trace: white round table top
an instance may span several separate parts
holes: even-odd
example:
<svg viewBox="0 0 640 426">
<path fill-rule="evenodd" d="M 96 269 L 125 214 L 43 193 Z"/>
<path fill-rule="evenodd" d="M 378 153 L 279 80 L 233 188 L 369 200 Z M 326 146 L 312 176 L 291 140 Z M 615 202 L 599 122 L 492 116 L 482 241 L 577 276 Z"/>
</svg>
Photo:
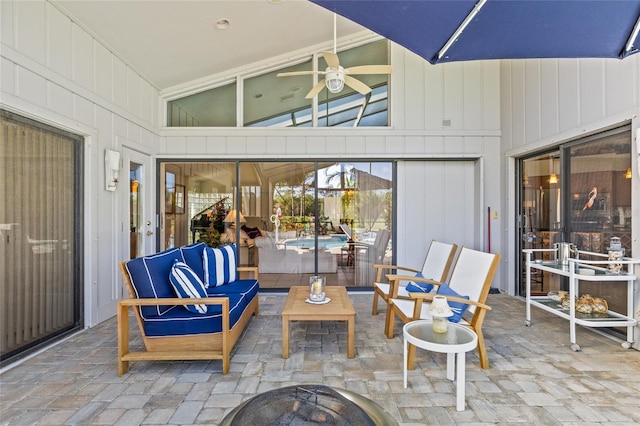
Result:
<svg viewBox="0 0 640 426">
<path fill-rule="evenodd" d="M 467 352 L 477 347 L 477 335 L 470 327 L 454 323 L 448 323 L 447 333 L 435 333 L 433 330 L 433 324 L 432 320 L 416 320 L 405 324 L 403 328 L 403 335 L 406 340 L 417 347 L 442 353 L 452 353 Z"/>
</svg>

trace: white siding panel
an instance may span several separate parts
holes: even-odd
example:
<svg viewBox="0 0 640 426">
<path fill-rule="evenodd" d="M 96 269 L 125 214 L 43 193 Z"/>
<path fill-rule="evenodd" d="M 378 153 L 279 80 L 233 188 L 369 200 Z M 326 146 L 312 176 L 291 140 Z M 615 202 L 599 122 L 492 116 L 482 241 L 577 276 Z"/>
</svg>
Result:
<svg viewBox="0 0 640 426">
<path fill-rule="evenodd" d="M 158 126 L 164 124 L 157 122 L 158 118 L 157 109 L 158 101 L 158 97 L 153 88 L 145 80 L 140 80 L 139 96 L 140 98 L 140 110 L 139 114 L 142 119 L 150 123 L 153 123 Z"/>
<path fill-rule="evenodd" d="M 71 20 L 57 9 L 47 3 L 47 18 L 48 22 L 47 29 L 47 54 L 48 58 L 47 63 L 50 68 L 67 79 L 71 79 L 72 75 L 72 27 Z"/>
<path fill-rule="evenodd" d="M 50 82 L 47 84 L 49 91 L 48 100 L 49 106 L 48 104 L 49 109 L 55 111 L 59 114 L 69 117 L 73 117 L 74 113 L 73 96 L 72 92 L 56 84 Z"/>
<path fill-rule="evenodd" d="M 126 91 L 127 107 L 129 112 L 137 116 L 141 116 L 140 109 L 140 90 L 141 80 L 137 73 L 133 72 L 130 68 L 127 68 L 127 78 Z"/>
<path fill-rule="evenodd" d="M 578 60 L 568 59 L 559 61 L 559 81 L 558 85 L 559 99 L 559 120 L 560 132 L 575 128 L 580 125 L 580 100 L 581 92 L 579 92 L 580 72 L 579 74 Z"/>
<path fill-rule="evenodd" d="M 267 148 L 267 137 L 263 135 L 252 137 L 247 137 L 247 143 L 251 148 L 251 153 L 255 155 L 256 154 L 261 155 L 259 154 L 264 154 L 268 153 Z"/>
<path fill-rule="evenodd" d="M 392 42 L 391 41 L 390 55 L 394 70 L 390 77 L 389 99 L 390 109 L 390 119 L 389 123 L 391 126 L 400 128 L 403 127 L 405 111 L 404 97 L 400 95 L 406 90 L 404 77 L 400 70 L 405 70 L 404 59 L 406 54 L 404 49 Z"/>
<path fill-rule="evenodd" d="M 589 123 L 598 120 L 604 116 L 604 65 L 602 60 L 594 59 L 590 59 L 581 61 L 580 72 L 580 85 L 579 89 L 581 94 L 580 103 L 581 115 L 580 124 Z"/>
<path fill-rule="evenodd" d="M 525 141 L 530 142 L 540 139 L 540 112 L 541 108 L 540 101 L 540 62 L 536 60 L 525 61 L 525 69 L 524 67 L 525 77 L 524 83 L 525 95 L 524 99 L 525 105 L 525 113 L 527 117 L 525 121 Z"/>
<path fill-rule="evenodd" d="M 382 143 L 378 143 L 374 146 L 371 147 L 371 151 L 368 151 L 367 148 L 366 138 L 359 136 L 349 137 L 345 139 L 346 153 L 348 155 L 352 155 L 359 156 L 365 153 L 372 155 L 384 153 L 386 149 L 386 145 Z"/>
<path fill-rule="evenodd" d="M 512 84 L 511 61 L 500 61 L 500 123 L 502 139 L 502 148 L 504 152 L 514 148 L 512 121 L 513 116 L 512 109 Z"/>
<path fill-rule="evenodd" d="M 482 129 L 484 122 L 484 97 L 485 93 L 483 84 L 484 78 L 483 79 L 484 70 L 482 62 L 463 62 L 463 98 L 462 102 L 463 120 L 463 128 L 468 129 Z"/>
<path fill-rule="evenodd" d="M 605 110 L 607 115 L 619 113 L 630 109 L 637 105 L 640 105 L 640 101 L 638 98 L 638 93 L 640 82 L 640 76 L 636 74 L 638 67 L 631 67 L 621 61 L 605 61 Z M 626 61 L 638 60 L 637 54 L 635 58 L 628 58 Z"/>
<path fill-rule="evenodd" d="M 514 119 L 512 122 L 512 142 L 514 146 L 522 146 L 526 144 L 525 133 L 525 126 L 526 118 L 524 113 L 525 109 L 525 78 L 524 61 L 512 61 L 512 86 L 513 90 L 512 95 L 512 108 Z"/>
<path fill-rule="evenodd" d="M 420 129 L 424 128 L 424 113 L 425 109 L 424 82 L 424 66 L 428 63 L 416 55 L 407 51 L 405 56 L 404 81 L 403 92 L 400 96 L 404 99 L 404 119 L 402 127 L 406 129 Z"/>
<path fill-rule="evenodd" d="M 186 138 L 177 136 L 167 137 L 167 147 L 166 151 L 168 154 L 181 153 L 185 153 L 187 144 L 186 142 Z"/>
<path fill-rule="evenodd" d="M 306 148 L 307 154 L 312 155 L 321 155 L 327 152 L 326 149 L 326 141 L 325 137 L 308 137 L 306 143 Z"/>
<path fill-rule="evenodd" d="M 186 142 L 187 148 L 187 154 L 200 154 L 206 151 L 206 137 L 202 136 L 197 137 L 188 138 Z"/>
<path fill-rule="evenodd" d="M 286 151 L 287 141 L 285 137 L 281 136 L 268 136 L 267 139 L 267 150 L 270 154 L 277 153 L 283 153 Z"/>
<path fill-rule="evenodd" d="M 231 136 L 227 138 L 226 153 L 233 155 L 239 155 L 246 154 L 251 151 L 249 151 L 247 145 L 247 141 L 246 137 L 242 136 Z M 304 139 L 300 139 L 292 144 L 300 148 L 303 152 L 305 148 L 304 143 Z"/>
<path fill-rule="evenodd" d="M 16 90 L 17 96 L 31 103 L 42 107 L 46 107 L 46 80 L 40 76 L 27 69 L 18 66 L 17 71 L 17 88 Z"/>
<path fill-rule="evenodd" d="M 128 68 L 119 58 L 112 57 L 113 71 L 113 102 L 118 106 L 124 109 L 128 107 Z"/>
<path fill-rule="evenodd" d="M 15 67 L 14 63 L 1 57 L 0 64 L 0 91 L 11 95 L 15 95 L 15 72 L 14 74 Z"/>
<path fill-rule="evenodd" d="M 340 155 L 346 153 L 345 138 L 341 136 L 328 136 L 326 139 L 326 146 L 327 152 L 331 152 L 336 155 Z"/>
<path fill-rule="evenodd" d="M 87 90 L 94 91 L 94 74 L 93 70 L 94 62 L 93 38 L 87 33 L 75 24 L 72 24 L 72 52 L 73 58 L 72 71 L 73 75 L 72 80 Z"/>
<path fill-rule="evenodd" d="M 541 106 L 540 111 L 541 133 L 542 138 L 548 137 L 559 132 L 559 126 L 558 119 L 559 115 L 558 106 L 558 62 L 554 60 L 552 61 L 542 61 L 540 71 L 540 100 Z"/>
<path fill-rule="evenodd" d="M 400 161 L 398 165 L 398 194 L 398 216 L 397 245 L 396 249 L 398 264 L 417 267 L 421 266 L 429 244 L 432 239 L 476 248 L 477 222 L 475 215 L 479 210 L 477 197 L 475 193 L 475 163 L 471 161 Z"/>
<path fill-rule="evenodd" d="M 21 1 L 15 2 L 16 22 L 16 40 L 15 38 L 16 49 L 28 57 L 44 65 L 46 60 L 45 54 L 46 38 L 45 30 L 46 26 L 45 11 L 45 2 Z"/>
<path fill-rule="evenodd" d="M 484 129 L 501 129 L 500 110 L 500 104 L 501 100 L 499 95 L 501 86 L 500 61 L 483 61 L 483 79 L 482 83 L 483 89 L 483 111 L 484 121 L 482 127 Z"/>
<path fill-rule="evenodd" d="M 444 91 L 444 101 L 443 118 L 451 119 L 451 129 L 460 129 L 464 128 L 464 86 L 463 82 L 464 76 L 464 64 L 460 63 L 448 63 L 443 65 L 443 69 L 444 77 L 443 81 Z M 481 100 L 478 100 L 482 104 Z"/>
<path fill-rule="evenodd" d="M 74 119 L 81 123 L 87 124 L 92 127 L 95 127 L 95 119 L 94 104 L 86 99 L 79 96 L 75 96 L 74 101 Z"/>
<path fill-rule="evenodd" d="M 2 43 L 10 47 L 14 47 L 14 1 L 0 1 L 0 36 Z"/>
<path fill-rule="evenodd" d="M 104 46 L 94 41 L 93 46 L 94 46 L 95 72 L 95 92 L 106 100 L 111 102 L 113 99 L 113 78 L 112 55 Z"/>
<path fill-rule="evenodd" d="M 425 109 L 424 113 L 425 119 L 425 128 L 436 129 L 443 128 L 442 120 L 449 117 L 443 117 L 444 95 L 444 81 L 443 72 L 444 68 L 441 66 L 435 66 L 427 65 L 425 68 L 425 92 L 424 90 L 425 101 L 424 105 Z"/>
</svg>

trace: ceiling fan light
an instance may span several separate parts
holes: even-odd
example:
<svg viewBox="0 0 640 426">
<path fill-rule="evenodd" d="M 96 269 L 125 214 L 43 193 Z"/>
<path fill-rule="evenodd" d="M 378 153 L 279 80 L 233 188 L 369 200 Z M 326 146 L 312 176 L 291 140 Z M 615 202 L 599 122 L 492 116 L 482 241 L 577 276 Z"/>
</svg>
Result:
<svg viewBox="0 0 640 426">
<path fill-rule="evenodd" d="M 334 71 L 335 72 L 327 72 L 325 78 L 326 83 L 325 84 L 328 90 L 332 93 L 338 93 L 342 91 L 344 87 L 344 79 L 339 73 Z"/>
<path fill-rule="evenodd" d="M 341 92 L 344 87 L 344 81 L 338 78 L 334 78 L 336 79 L 327 79 L 326 82 L 326 86 L 328 90 L 332 93 L 337 93 Z"/>
</svg>

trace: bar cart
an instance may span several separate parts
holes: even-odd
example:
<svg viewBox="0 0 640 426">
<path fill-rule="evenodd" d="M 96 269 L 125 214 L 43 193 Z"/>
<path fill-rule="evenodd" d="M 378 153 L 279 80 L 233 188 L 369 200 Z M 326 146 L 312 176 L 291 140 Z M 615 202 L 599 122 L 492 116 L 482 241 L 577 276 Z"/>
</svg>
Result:
<svg viewBox="0 0 640 426">
<path fill-rule="evenodd" d="M 587 327 L 627 327 L 626 341 L 622 343 L 622 347 L 629 349 L 634 342 L 634 329 L 638 322 L 634 317 L 634 283 L 636 279 L 634 266 L 640 263 L 640 259 L 624 258 L 615 260 L 615 265 L 627 268 L 616 273 L 610 273 L 611 266 L 614 261 L 609 261 L 606 254 L 583 251 L 578 251 L 576 258 L 568 259 L 568 264 L 564 265 L 557 260 L 557 249 L 526 249 L 522 251 L 526 256 L 526 327 L 531 326 L 531 309 L 532 305 L 565 319 L 569 320 L 571 348 L 575 352 L 582 350 L 576 341 L 576 325 L 581 325 Z M 580 281 L 590 281 L 611 282 L 611 284 L 626 283 L 627 287 L 627 310 L 626 314 L 616 312 L 609 310 L 603 314 L 595 315 L 576 312 L 576 299 L 579 294 L 579 287 Z M 531 296 L 531 280 L 532 270 L 545 271 L 549 273 L 567 277 L 569 282 L 568 294 L 569 298 L 569 305 L 566 309 L 556 300 L 548 296 Z M 533 260 L 533 252 L 551 252 L 552 261 Z M 605 260 L 580 260 L 581 256 L 586 257 Z"/>
</svg>

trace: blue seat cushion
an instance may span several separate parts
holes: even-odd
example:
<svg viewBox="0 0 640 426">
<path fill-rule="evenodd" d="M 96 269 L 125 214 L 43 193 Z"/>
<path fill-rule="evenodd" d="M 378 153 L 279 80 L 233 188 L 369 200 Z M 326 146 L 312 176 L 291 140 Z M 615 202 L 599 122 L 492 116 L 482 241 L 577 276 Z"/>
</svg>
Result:
<svg viewBox="0 0 640 426">
<path fill-rule="evenodd" d="M 206 288 L 206 291 L 209 296 L 215 296 L 237 294 L 244 296 L 250 300 L 257 296 L 259 289 L 259 282 L 255 279 L 241 279 L 225 285 L 216 287 L 210 287 Z"/>
<path fill-rule="evenodd" d="M 227 284 L 237 280 L 236 245 L 231 244 L 226 246 L 215 248 L 205 247 L 202 257 L 204 273 L 204 283 L 206 287 L 214 287 Z"/>
<path fill-rule="evenodd" d="M 131 260 L 126 263 L 126 267 L 132 282 L 137 298 L 172 298 L 176 297 L 175 292 L 169 281 L 169 275 L 176 260 L 182 262 L 183 258 L 180 249 L 174 248 L 156 254 L 142 257 Z M 159 306 L 145 306 L 141 307 L 141 314 L 144 316 L 162 316 L 176 305 L 161 305 Z"/>
<path fill-rule="evenodd" d="M 434 286 L 433 285 L 428 283 L 424 283 L 408 282 L 406 288 L 407 292 L 421 292 L 428 293 L 432 290 Z M 424 277 L 421 272 L 417 272 L 415 276 L 420 278 L 424 278 Z"/>
<path fill-rule="evenodd" d="M 450 307 L 454 314 L 448 318 L 449 322 L 457 323 L 461 320 L 469 305 L 464 303 L 447 300 Z M 469 300 L 469 296 L 460 295 L 446 284 L 443 284 L 439 286 L 437 293 L 441 295 L 457 297 Z"/>
<path fill-rule="evenodd" d="M 204 284 L 203 256 L 203 252 L 206 245 L 200 242 L 185 246 L 180 248 L 183 257 L 183 261 L 193 270 Z"/>
<path fill-rule="evenodd" d="M 168 312 L 161 316 L 156 316 L 145 318 L 143 322 L 145 333 L 148 337 L 175 336 L 221 333 L 222 329 L 222 309 L 220 305 L 209 305 L 208 313 L 204 314 L 195 314 L 189 311 L 182 306 L 176 306 Z M 230 313 L 229 324 L 231 330 L 234 327 L 252 300 L 241 294 L 229 294 L 224 296 L 229 298 L 229 305 Z"/>
<path fill-rule="evenodd" d="M 203 283 L 193 270 L 186 264 L 186 263 L 175 260 L 169 276 L 169 280 L 175 291 L 176 295 L 180 298 L 188 299 L 199 298 L 206 298 L 207 294 Z M 191 312 L 198 314 L 207 314 L 209 305 L 204 304 L 185 304 L 184 307 Z"/>
</svg>

